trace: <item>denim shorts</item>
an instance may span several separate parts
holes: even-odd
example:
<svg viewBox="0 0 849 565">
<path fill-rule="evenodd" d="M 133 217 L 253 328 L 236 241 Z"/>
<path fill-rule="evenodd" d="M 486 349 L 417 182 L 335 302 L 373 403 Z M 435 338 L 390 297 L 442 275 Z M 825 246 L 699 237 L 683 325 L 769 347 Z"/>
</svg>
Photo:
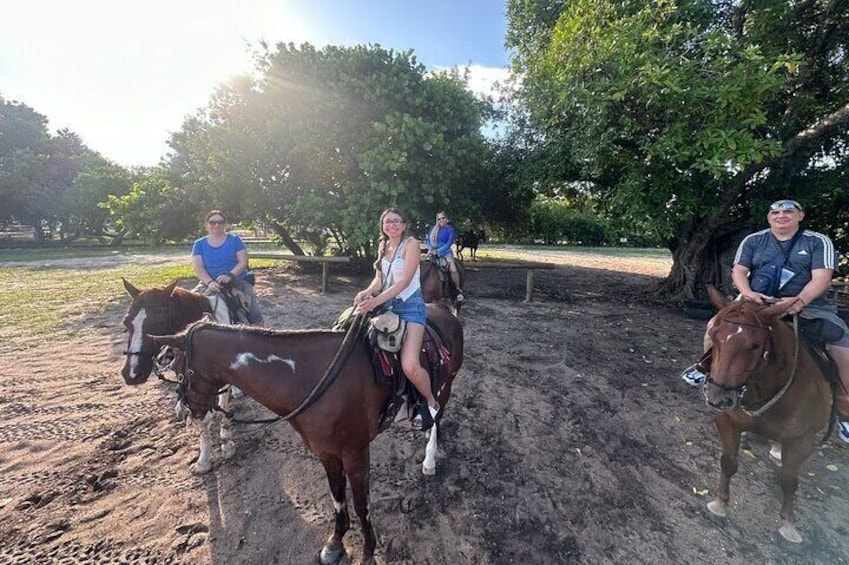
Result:
<svg viewBox="0 0 849 565">
<path fill-rule="evenodd" d="M 418 289 L 405 301 L 398 297 L 389 302 L 387 308 L 396 314 L 407 323 L 414 323 L 424 326 L 426 323 L 426 308 L 421 290 Z"/>
</svg>

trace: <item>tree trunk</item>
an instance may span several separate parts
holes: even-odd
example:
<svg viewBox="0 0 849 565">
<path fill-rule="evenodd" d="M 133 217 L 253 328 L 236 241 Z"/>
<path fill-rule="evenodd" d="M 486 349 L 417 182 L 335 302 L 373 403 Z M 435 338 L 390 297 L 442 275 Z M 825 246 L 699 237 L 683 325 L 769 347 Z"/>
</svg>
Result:
<svg viewBox="0 0 849 565">
<path fill-rule="evenodd" d="M 280 224 L 272 220 L 270 223 L 276 235 L 280 237 L 282 244 L 295 255 L 303 256 L 306 254 L 303 250 L 290 236 L 287 229 Z"/>
<path fill-rule="evenodd" d="M 681 304 L 686 300 L 707 300 L 706 284 L 712 284 L 726 294 L 733 294 L 733 288 L 730 275 L 734 256 L 741 240 L 754 229 L 747 218 L 716 226 L 708 219 L 693 219 L 682 231 L 682 235 L 670 245 L 673 259 L 673 265 L 669 275 L 659 284 L 658 293 L 671 302 Z"/>
</svg>

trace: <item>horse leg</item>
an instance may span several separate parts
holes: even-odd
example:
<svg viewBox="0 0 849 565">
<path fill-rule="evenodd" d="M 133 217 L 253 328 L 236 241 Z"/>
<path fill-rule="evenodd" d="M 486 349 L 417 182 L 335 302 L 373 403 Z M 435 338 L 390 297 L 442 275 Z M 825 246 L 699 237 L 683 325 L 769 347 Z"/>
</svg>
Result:
<svg viewBox="0 0 849 565">
<path fill-rule="evenodd" d="M 367 565 L 373 565 L 376 545 L 376 537 L 369 515 L 369 485 L 370 463 L 368 446 L 362 454 L 357 454 L 345 459 L 345 468 L 348 479 L 350 481 L 355 511 L 360 519 L 363 538 L 363 551 L 362 564 Z"/>
<path fill-rule="evenodd" d="M 338 563 L 345 553 L 343 542 L 344 536 L 350 526 L 350 521 L 346 498 L 346 480 L 342 462 L 338 457 L 324 456 L 320 459 L 326 471 L 334 506 L 335 520 L 334 533 L 330 536 L 321 551 L 319 556 L 321 565 L 332 565 Z"/>
<path fill-rule="evenodd" d="M 232 434 L 230 418 L 223 416 L 220 419 L 219 431 L 221 443 L 221 448 L 222 458 L 226 460 L 231 458 L 235 455 L 236 449 Z M 226 412 L 230 411 L 231 394 L 228 390 L 221 393 L 218 397 L 219 406 Z"/>
<path fill-rule="evenodd" d="M 190 465 L 190 469 L 193 474 L 204 474 L 209 472 L 212 468 L 211 456 L 212 446 L 210 427 L 214 417 L 209 412 L 202 418 L 196 418 L 192 417 L 192 422 L 198 430 L 200 437 L 200 451 L 196 462 Z"/>
<path fill-rule="evenodd" d="M 714 416 L 714 421 L 722 443 L 721 470 L 721 476 L 715 499 L 707 505 L 708 509 L 717 516 L 725 517 L 727 505 L 730 499 L 730 479 L 738 471 L 738 453 L 741 436 L 741 430 L 736 428 L 727 414 L 721 413 Z"/>
<path fill-rule="evenodd" d="M 784 443 L 782 453 L 782 466 L 779 475 L 779 482 L 783 495 L 783 501 L 780 513 L 782 524 L 778 532 L 787 540 L 794 543 L 802 543 L 802 538 L 795 527 L 793 519 L 795 494 L 798 486 L 798 475 L 802 464 L 813 453 L 815 440 L 813 435 L 808 435 L 790 442 Z"/>
<path fill-rule="evenodd" d="M 438 447 L 437 438 L 437 424 L 434 422 L 429 432 L 429 437 L 425 452 L 425 458 L 422 463 L 422 471 L 424 475 L 433 476 L 436 472 L 436 455 Z"/>
</svg>

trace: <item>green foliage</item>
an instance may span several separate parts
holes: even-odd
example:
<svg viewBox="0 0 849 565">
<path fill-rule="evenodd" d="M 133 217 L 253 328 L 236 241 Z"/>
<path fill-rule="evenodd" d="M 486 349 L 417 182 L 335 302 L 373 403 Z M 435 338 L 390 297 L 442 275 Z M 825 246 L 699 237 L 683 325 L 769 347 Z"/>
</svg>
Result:
<svg viewBox="0 0 849 565">
<path fill-rule="evenodd" d="M 513 65 L 522 80 L 517 97 L 522 106 L 522 132 L 542 165 L 533 175 L 542 193 L 579 180 L 590 184 L 606 215 L 642 233 L 651 232 L 661 235 L 675 252 L 733 233 L 738 222 L 761 217 L 762 203 L 779 196 L 816 197 L 810 179 L 822 178 L 821 171 L 845 168 L 849 138 L 849 68 L 844 63 L 849 46 L 849 21 L 846 2 L 717 3 L 710 0 L 656 0 L 649 2 L 602 0 L 509 0 L 507 45 L 515 49 Z M 835 217 L 837 193 L 821 190 L 820 197 L 830 199 L 829 215 Z M 704 255 L 694 247 L 683 254 L 695 258 Z M 699 272 L 700 265 L 687 265 L 688 272 Z"/>
<path fill-rule="evenodd" d="M 258 80 L 240 79 L 218 91 L 205 111 L 188 120 L 170 142 L 174 152 L 168 173 L 198 200 L 219 206 L 238 219 L 260 219 L 275 227 L 282 240 L 294 247 L 293 236 L 310 242 L 316 250 L 331 244 L 352 255 L 365 254 L 376 234 L 376 221 L 381 211 L 392 204 L 404 210 L 418 229 L 430 220 L 437 209 L 476 206 L 468 187 L 483 172 L 482 165 L 487 149 L 479 130 L 486 105 L 471 96 L 457 72 L 427 73 L 410 52 L 398 53 L 373 46 L 316 48 L 281 44 L 258 60 Z"/>
<path fill-rule="evenodd" d="M 566 200 L 562 198 L 538 198 L 530 207 L 528 211 L 528 235 L 535 240 L 541 240 L 546 244 L 597 245 L 604 245 L 610 243 L 610 239 L 605 223 L 592 213 L 581 212 L 577 210 Z"/>
<path fill-rule="evenodd" d="M 200 210 L 187 192 L 175 186 L 158 171 L 149 171 L 134 182 L 128 193 L 121 196 L 109 194 L 104 206 L 113 219 L 114 228 L 126 237 L 140 239 L 147 243 L 160 244 L 170 240 L 182 240 L 188 236 L 197 234 L 202 224 L 204 211 Z"/>
</svg>

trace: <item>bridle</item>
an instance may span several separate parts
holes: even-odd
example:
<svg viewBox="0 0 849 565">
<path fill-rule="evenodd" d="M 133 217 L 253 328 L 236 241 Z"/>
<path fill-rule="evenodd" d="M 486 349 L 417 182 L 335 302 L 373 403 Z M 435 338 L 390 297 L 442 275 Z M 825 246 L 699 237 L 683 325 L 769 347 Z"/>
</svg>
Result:
<svg viewBox="0 0 849 565">
<path fill-rule="evenodd" d="M 168 379 L 164 376 L 165 368 L 158 366 L 155 361 L 158 354 L 165 346 L 161 346 L 158 350 L 155 348 L 149 351 L 142 349 L 135 351 L 125 350 L 121 353 L 126 357 L 148 355 L 154 358 L 154 365 L 153 372 L 159 379 L 176 384 L 178 381 Z M 166 310 L 167 314 L 166 318 L 167 324 L 167 328 L 166 333 L 174 333 L 175 329 L 174 316 L 174 308 L 170 305 L 164 306 L 145 306 L 143 309 L 151 312 L 159 310 Z"/>
<path fill-rule="evenodd" d="M 740 407 L 748 416 L 753 417 L 761 415 L 777 403 L 789 389 L 794 381 L 798 366 L 800 342 L 798 332 L 798 317 L 793 314 L 794 340 L 795 344 L 793 364 L 791 374 L 780 390 L 765 403 L 756 409 L 750 410 L 743 406 L 743 397 L 748 390 L 748 386 L 753 377 L 759 373 L 764 365 L 768 362 L 770 351 L 769 347 L 764 348 L 763 352 L 760 356 L 760 360 L 743 383 L 733 386 L 728 386 L 714 381 L 708 373 L 706 383 L 717 387 L 727 392 L 737 392 L 741 400 Z M 752 327 L 766 332 L 770 345 L 772 341 L 772 326 L 763 324 L 760 319 L 756 316 L 757 323 L 746 321 L 724 319 L 723 322 L 731 323 L 743 326 Z"/>
</svg>

